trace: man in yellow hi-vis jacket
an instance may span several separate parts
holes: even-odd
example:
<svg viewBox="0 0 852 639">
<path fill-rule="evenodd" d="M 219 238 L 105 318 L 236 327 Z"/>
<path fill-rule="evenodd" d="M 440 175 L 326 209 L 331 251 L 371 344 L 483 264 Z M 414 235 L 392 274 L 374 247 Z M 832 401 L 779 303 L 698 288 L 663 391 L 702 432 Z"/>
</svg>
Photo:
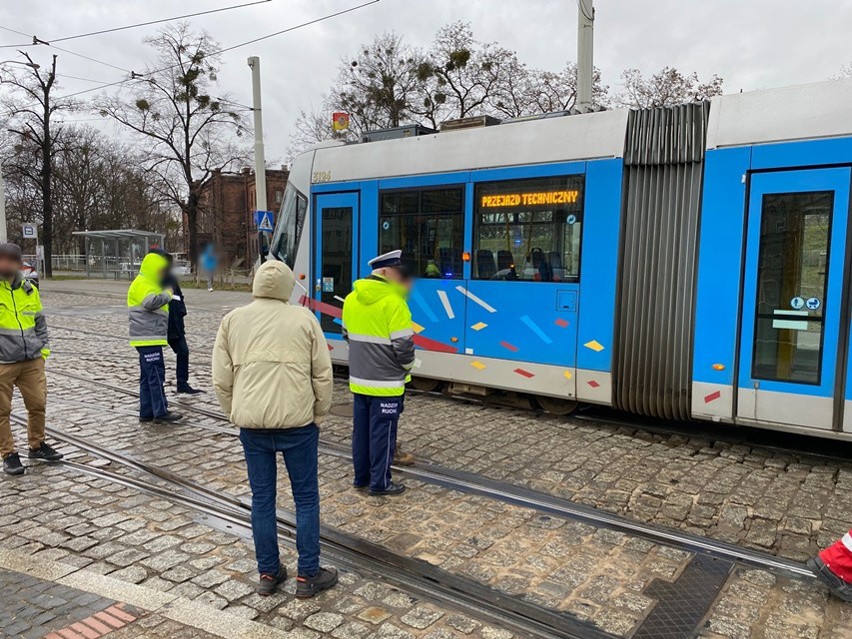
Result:
<svg viewBox="0 0 852 639">
<path fill-rule="evenodd" d="M 180 420 L 181 415 L 169 411 L 164 389 L 165 373 L 163 346 L 168 345 L 168 304 L 173 294 L 171 290 L 162 288 L 161 283 L 169 267 L 168 259 L 159 253 L 151 252 L 143 259 L 139 273 L 130 286 L 127 296 L 127 304 L 129 312 L 129 328 L 130 344 L 139 352 L 140 376 L 140 422 L 172 422 Z"/>
<path fill-rule="evenodd" d="M 395 495 L 404 492 L 405 486 L 391 481 L 391 465 L 395 451 L 399 416 L 402 410 L 405 385 L 415 361 L 412 320 L 406 300 L 412 284 L 411 275 L 401 262 L 401 251 L 397 250 L 379 256 L 368 262 L 373 270 L 370 276 L 354 283 L 353 290 L 346 298 L 343 309 L 344 336 L 349 345 L 350 389 L 354 394 L 353 458 L 355 473 L 354 485 L 375 495 Z"/>
<path fill-rule="evenodd" d="M 22 475 L 25 470 L 15 449 L 10 420 L 14 387 L 19 389 L 28 413 L 27 427 L 29 444 L 29 458 L 57 462 L 63 456 L 45 442 L 45 419 L 47 388 L 45 372 L 45 359 L 49 356 L 47 326 L 43 313 L 38 289 L 20 274 L 23 263 L 21 248 L 14 244 L 4 242 L 0 247 L 0 455 L 3 459 L 4 472 L 11 475 Z"/>
</svg>

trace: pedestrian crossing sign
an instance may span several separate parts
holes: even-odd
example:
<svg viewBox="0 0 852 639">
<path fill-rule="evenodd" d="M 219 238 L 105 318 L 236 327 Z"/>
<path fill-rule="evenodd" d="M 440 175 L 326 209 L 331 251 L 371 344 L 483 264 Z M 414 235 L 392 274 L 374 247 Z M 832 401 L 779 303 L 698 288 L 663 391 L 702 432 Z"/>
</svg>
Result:
<svg viewBox="0 0 852 639">
<path fill-rule="evenodd" d="M 266 232 L 274 232 L 273 213 L 270 211 L 255 211 L 255 223 L 259 231 Z"/>
</svg>

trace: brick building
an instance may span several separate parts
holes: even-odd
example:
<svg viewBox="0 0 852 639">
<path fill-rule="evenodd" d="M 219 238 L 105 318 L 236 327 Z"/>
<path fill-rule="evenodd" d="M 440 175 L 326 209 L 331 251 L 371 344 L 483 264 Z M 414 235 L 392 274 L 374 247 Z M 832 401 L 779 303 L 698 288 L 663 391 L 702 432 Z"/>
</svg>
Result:
<svg viewBox="0 0 852 639">
<path fill-rule="evenodd" d="M 205 244 L 213 242 L 222 255 L 221 265 L 227 269 L 239 261 L 238 269 L 248 269 L 253 265 L 258 256 L 257 233 L 253 219 L 256 208 L 255 172 L 245 167 L 240 173 L 215 171 L 201 186 L 198 235 L 199 251 Z M 278 213 L 290 172 L 283 168 L 279 170 L 267 169 L 266 174 L 268 209 Z M 189 238 L 186 218 L 184 220 L 184 237 Z"/>
</svg>

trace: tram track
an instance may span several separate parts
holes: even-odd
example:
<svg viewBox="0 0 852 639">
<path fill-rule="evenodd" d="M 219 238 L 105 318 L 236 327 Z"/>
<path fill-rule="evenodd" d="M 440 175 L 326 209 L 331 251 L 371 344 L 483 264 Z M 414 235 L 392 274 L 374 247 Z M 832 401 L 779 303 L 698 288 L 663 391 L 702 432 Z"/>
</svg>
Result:
<svg viewBox="0 0 852 639">
<path fill-rule="evenodd" d="M 528 488 L 427 462 L 416 462 L 413 466 L 395 467 L 396 471 L 417 480 L 466 493 L 479 495 L 546 514 L 613 530 L 661 544 L 696 553 L 806 578 L 813 578 L 813 574 L 804 564 L 763 552 L 689 533 L 640 522 Z M 220 411 L 177 400 L 174 405 L 202 416 L 230 424 L 228 418 Z M 138 397 L 138 393 L 119 385 L 62 372 L 60 375 L 106 388 L 130 397 Z M 320 439 L 320 453 L 351 460 L 351 453 L 345 445 Z M 182 422 L 189 426 L 233 437 L 238 436 L 233 426 L 223 427 L 207 424 Z"/>
<path fill-rule="evenodd" d="M 543 639 L 617 639 L 614 635 L 569 614 L 555 611 L 507 594 L 469 578 L 449 572 L 422 560 L 404 556 L 371 542 L 326 526 L 321 526 L 321 545 L 325 554 L 338 564 L 367 575 L 374 575 L 400 588 L 531 637 Z M 180 477 L 170 471 L 145 463 L 95 444 L 85 438 L 52 427 L 47 430 L 52 437 L 89 454 L 152 478 L 148 480 L 74 461 L 63 461 L 62 464 L 77 471 L 150 494 L 239 528 L 251 528 L 251 502 Z M 295 513 L 279 508 L 277 517 L 279 540 L 295 547 Z M 12 414 L 13 422 L 26 423 L 25 418 Z"/>
</svg>

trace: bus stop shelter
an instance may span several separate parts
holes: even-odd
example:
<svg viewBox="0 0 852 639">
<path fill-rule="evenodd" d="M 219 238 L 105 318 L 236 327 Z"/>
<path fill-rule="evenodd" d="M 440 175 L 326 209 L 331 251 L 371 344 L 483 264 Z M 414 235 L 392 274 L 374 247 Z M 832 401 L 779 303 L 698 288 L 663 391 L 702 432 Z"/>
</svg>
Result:
<svg viewBox="0 0 852 639">
<path fill-rule="evenodd" d="M 81 231 L 72 233 L 85 239 L 85 267 L 87 278 L 96 277 L 120 279 L 125 278 L 132 279 L 138 271 L 142 260 L 150 249 L 164 247 L 164 234 L 153 232 L 129 229 L 115 230 Z"/>
</svg>

